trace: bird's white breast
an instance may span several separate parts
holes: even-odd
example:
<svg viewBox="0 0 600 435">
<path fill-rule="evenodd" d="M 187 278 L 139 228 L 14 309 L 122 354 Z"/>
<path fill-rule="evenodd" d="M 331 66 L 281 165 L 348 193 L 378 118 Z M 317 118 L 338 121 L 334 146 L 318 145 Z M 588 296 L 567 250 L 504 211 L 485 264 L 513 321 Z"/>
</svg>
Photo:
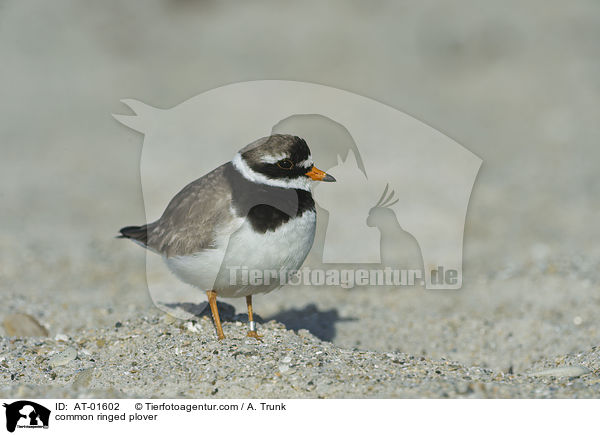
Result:
<svg viewBox="0 0 600 435">
<path fill-rule="evenodd" d="M 292 218 L 272 231 L 261 233 L 255 231 L 246 219 L 230 237 L 219 237 L 218 246 L 214 249 L 208 249 L 192 255 L 171 257 L 165 259 L 168 266 L 173 273 L 185 282 L 205 290 L 215 289 L 220 297 L 241 297 L 251 294 L 271 291 L 280 286 L 276 284 L 268 286 L 255 287 L 231 282 L 230 268 L 245 268 L 252 270 L 294 271 L 300 268 L 313 244 L 316 226 L 316 211 L 308 210 L 300 216 Z"/>
</svg>

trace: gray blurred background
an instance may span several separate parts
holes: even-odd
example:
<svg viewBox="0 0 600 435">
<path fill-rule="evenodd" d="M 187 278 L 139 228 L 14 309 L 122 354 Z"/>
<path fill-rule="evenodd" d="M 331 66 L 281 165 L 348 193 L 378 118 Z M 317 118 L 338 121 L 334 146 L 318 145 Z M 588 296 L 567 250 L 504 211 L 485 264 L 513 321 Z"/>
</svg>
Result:
<svg viewBox="0 0 600 435">
<path fill-rule="evenodd" d="M 26 310 L 45 324 L 52 334 L 100 326 L 152 309 L 144 284 L 144 252 L 137 247 L 111 238 L 121 226 L 145 222 L 139 174 L 142 136 L 115 122 L 110 113 L 130 113 L 118 100 L 131 97 L 167 109 L 199 93 L 224 84 L 255 79 L 297 80 L 329 85 L 369 97 L 411 114 L 454 139 L 484 160 L 471 198 L 464 241 L 464 289 L 453 293 L 410 290 L 334 291 L 325 294 L 309 289 L 257 298 L 255 309 L 266 318 L 276 318 L 292 328 L 306 327 L 318 336 L 342 346 L 410 352 L 502 369 L 512 366 L 525 368 L 535 359 L 591 347 L 599 339 L 598 239 L 600 80 L 600 4 L 596 1 L 432 1 L 228 2 L 180 0 L 141 1 L 4 1 L 0 1 L 0 288 L 6 300 L 0 314 Z"/>
</svg>

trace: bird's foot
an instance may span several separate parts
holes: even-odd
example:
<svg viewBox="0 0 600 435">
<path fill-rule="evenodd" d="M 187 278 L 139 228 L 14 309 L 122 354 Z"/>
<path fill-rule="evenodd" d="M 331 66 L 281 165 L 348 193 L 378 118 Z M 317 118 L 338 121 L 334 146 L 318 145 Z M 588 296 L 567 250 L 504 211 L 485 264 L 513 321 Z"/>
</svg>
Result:
<svg viewBox="0 0 600 435">
<path fill-rule="evenodd" d="M 259 334 L 255 331 L 251 330 L 252 331 L 248 331 L 247 336 L 253 338 L 254 338 L 259 341 L 262 341 L 262 337 L 264 336 L 258 335 Z"/>
</svg>

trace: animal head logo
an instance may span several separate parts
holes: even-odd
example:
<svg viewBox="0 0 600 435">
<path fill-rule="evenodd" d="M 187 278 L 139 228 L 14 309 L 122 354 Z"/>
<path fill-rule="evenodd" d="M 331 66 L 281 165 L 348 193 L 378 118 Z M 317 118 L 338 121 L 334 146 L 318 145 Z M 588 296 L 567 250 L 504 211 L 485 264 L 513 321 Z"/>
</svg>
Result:
<svg viewBox="0 0 600 435">
<path fill-rule="evenodd" d="M 482 160 L 450 138 L 411 116 L 374 100 L 335 88 L 304 82 L 266 80 L 231 84 L 202 93 L 170 109 L 158 109 L 135 100 L 122 100 L 136 113 L 132 115 L 113 115 L 118 121 L 144 135 L 140 169 L 147 221 L 151 222 L 160 216 L 169 200 L 185 185 L 228 160 L 243 146 L 271 133 L 287 133 L 305 138 L 321 168 L 338 179 L 334 189 L 315 186 L 314 196 L 318 209 L 318 226 L 314 245 L 307 261 L 313 267 L 333 268 L 350 266 L 358 268 L 395 262 L 399 254 L 409 250 L 423 272 L 424 286 L 429 289 L 456 289 L 461 287 L 463 234 L 470 194 Z M 159 257 L 147 254 L 147 280 L 154 300 L 202 301 L 202 294 L 183 287 L 164 270 Z M 441 282 L 432 278 L 439 269 L 455 271 L 457 279 L 451 282 Z"/>
<path fill-rule="evenodd" d="M 17 427 L 21 428 L 48 428 L 50 415 L 51 411 L 43 406 L 31 401 L 21 400 L 23 401 L 17 401 L 10 404 L 4 404 L 6 417 L 6 427 L 8 432 L 14 432 Z"/>
</svg>

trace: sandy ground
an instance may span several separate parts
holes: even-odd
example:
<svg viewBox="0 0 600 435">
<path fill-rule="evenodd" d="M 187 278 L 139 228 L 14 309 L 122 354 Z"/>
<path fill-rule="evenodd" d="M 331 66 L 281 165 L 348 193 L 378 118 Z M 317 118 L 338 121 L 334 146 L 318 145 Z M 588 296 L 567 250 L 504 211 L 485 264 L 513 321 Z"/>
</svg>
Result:
<svg viewBox="0 0 600 435">
<path fill-rule="evenodd" d="M 0 223 L 0 396 L 17 397 L 599 397 L 600 297 L 598 267 L 600 259 L 597 197 L 600 191 L 597 173 L 600 58 L 598 51 L 600 6 L 579 0 L 566 7 L 562 2 L 485 2 L 476 10 L 467 2 L 376 2 L 368 8 L 353 2 L 334 2 L 325 10 L 309 4 L 274 7 L 267 2 L 253 5 L 171 1 L 85 6 L 75 2 L 13 2 L 0 4 L 0 93 L 5 104 L 0 105 Z M 328 84 L 374 98 L 414 115 L 460 142 L 484 160 L 471 199 L 464 240 L 464 287 L 460 290 L 286 288 L 255 299 L 255 310 L 261 317 L 262 344 L 245 338 L 245 309 L 243 300 L 224 300 L 226 341 L 216 342 L 210 319 L 200 315 L 189 321 L 171 318 L 152 304 L 146 287 L 143 249 L 113 237 L 120 226 L 145 222 L 138 169 L 142 138 L 113 120 L 109 114 L 125 112 L 118 100 L 132 96 L 159 107 L 170 107 L 202 91 L 225 83 L 262 78 L 294 79 Z M 13 315 L 28 313 L 49 336 L 17 339 L 10 332 L 24 323 Z"/>
</svg>

